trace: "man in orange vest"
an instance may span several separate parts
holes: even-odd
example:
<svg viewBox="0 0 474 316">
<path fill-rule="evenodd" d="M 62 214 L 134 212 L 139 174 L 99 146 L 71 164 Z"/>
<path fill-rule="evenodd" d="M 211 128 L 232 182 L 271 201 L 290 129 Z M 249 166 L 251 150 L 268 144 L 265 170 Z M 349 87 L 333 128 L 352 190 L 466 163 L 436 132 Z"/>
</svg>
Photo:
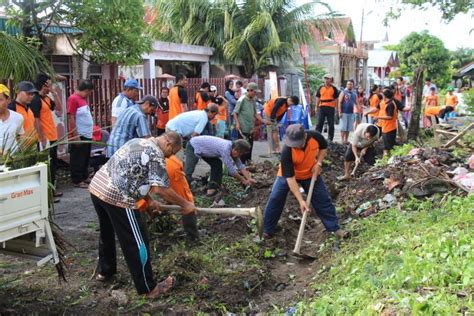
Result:
<svg viewBox="0 0 474 316">
<path fill-rule="evenodd" d="M 273 140 L 272 144 L 272 148 L 269 148 L 271 153 L 280 154 L 279 136 L 277 124 L 280 122 L 290 106 L 299 104 L 299 98 L 296 96 L 292 96 L 288 98 L 286 97 L 281 97 L 270 99 L 264 106 L 265 119 L 270 120 L 270 124 L 267 124 L 267 137 Z"/>
<path fill-rule="evenodd" d="M 308 192 L 313 174 L 317 174 L 317 179 L 315 183 L 312 195 L 311 204 L 328 232 L 334 233 L 338 237 L 344 237 L 347 233 L 340 228 L 334 205 L 323 181 L 320 175 L 322 168 L 323 161 L 327 153 L 328 144 L 325 138 L 317 131 L 305 131 L 301 124 L 293 124 L 288 127 L 283 140 L 285 144 L 282 150 L 279 170 L 269 199 L 265 210 L 264 219 L 264 237 L 269 238 L 275 234 L 276 227 L 284 207 L 288 191 L 291 191 L 299 203 L 300 209 L 302 213 L 310 211 L 310 206 L 306 204 L 299 189 L 300 184 L 306 192 Z"/>
<path fill-rule="evenodd" d="M 316 94 L 316 111 L 318 111 L 318 123 L 316 129 L 319 133 L 322 133 L 323 127 L 326 119 L 328 123 L 328 139 L 333 142 L 334 134 L 334 128 L 335 110 L 337 105 L 337 101 L 339 96 L 339 91 L 332 83 L 333 76 L 329 74 L 324 74 L 324 84 L 318 90 Z"/>
<path fill-rule="evenodd" d="M 203 82 L 205 83 L 201 84 L 200 90 L 196 92 L 195 97 L 195 103 L 194 101 L 195 110 L 202 110 L 206 109 L 208 104 L 211 102 L 209 94 L 210 88 L 210 84 L 207 82 Z"/>
<path fill-rule="evenodd" d="M 377 120 L 381 128 L 384 145 L 384 156 L 388 155 L 390 151 L 396 144 L 396 140 L 398 121 L 398 111 L 397 106 L 394 100 L 394 91 L 390 89 L 386 88 L 383 92 L 383 99 L 379 105 L 379 111 L 377 115 L 373 118 Z"/>
<path fill-rule="evenodd" d="M 9 109 L 23 116 L 23 128 L 24 132 L 23 137 L 25 140 L 22 144 L 27 147 L 36 146 L 37 141 L 38 137 L 35 127 L 35 120 L 34 115 L 32 111 L 29 106 L 36 92 L 38 92 L 33 83 L 28 81 L 22 81 L 17 84 L 16 89 L 16 98 L 8 107 Z"/>
<path fill-rule="evenodd" d="M 173 119 L 174 117 L 183 112 L 188 111 L 187 102 L 187 90 L 186 92 L 187 77 L 181 73 L 176 74 L 176 85 L 170 90 L 169 97 L 169 120 Z"/>
</svg>

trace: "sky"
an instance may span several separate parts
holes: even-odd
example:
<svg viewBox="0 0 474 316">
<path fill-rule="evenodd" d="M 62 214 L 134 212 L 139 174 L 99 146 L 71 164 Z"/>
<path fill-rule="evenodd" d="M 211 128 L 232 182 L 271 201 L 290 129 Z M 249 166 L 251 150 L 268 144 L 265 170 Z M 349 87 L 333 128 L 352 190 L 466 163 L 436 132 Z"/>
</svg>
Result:
<svg viewBox="0 0 474 316">
<path fill-rule="evenodd" d="M 387 31 L 389 42 L 385 44 L 396 44 L 405 36 L 414 31 L 418 32 L 426 29 L 433 35 L 441 39 L 449 50 L 455 50 L 460 47 L 467 47 L 474 48 L 474 31 L 469 34 L 469 30 L 474 29 L 474 18 L 469 14 L 458 14 L 451 22 L 447 24 L 441 20 L 441 13 L 437 8 L 433 7 L 425 11 L 421 10 L 413 9 L 409 5 L 402 13 L 401 17 L 396 20 L 392 20 L 386 29 L 383 25 L 383 20 L 387 11 L 393 1 L 386 0 L 322 0 L 329 4 L 333 10 L 344 15 L 351 17 L 357 41 L 359 41 L 360 35 L 362 15 L 362 10 L 365 6 L 363 33 L 362 32 L 363 40 L 383 40 Z M 309 2 L 308 0 L 295 0 L 298 5 Z M 316 7 L 316 13 L 322 12 L 322 7 Z"/>
</svg>

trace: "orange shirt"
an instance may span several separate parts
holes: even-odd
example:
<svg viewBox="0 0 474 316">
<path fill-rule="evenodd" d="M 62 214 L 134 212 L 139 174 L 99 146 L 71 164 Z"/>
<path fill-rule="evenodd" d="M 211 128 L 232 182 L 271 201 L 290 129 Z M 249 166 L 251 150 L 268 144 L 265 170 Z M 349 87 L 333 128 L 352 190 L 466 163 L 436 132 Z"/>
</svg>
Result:
<svg viewBox="0 0 474 316">
<path fill-rule="evenodd" d="M 427 107 L 430 106 L 438 106 L 439 104 L 439 97 L 436 95 L 429 95 L 425 97 L 425 103 Z"/>
<path fill-rule="evenodd" d="M 197 91 L 195 97 L 195 104 L 196 110 L 203 110 L 207 108 L 207 106 L 211 101 L 209 98 L 206 102 L 203 98 L 202 93 L 207 93 L 205 92 Z"/>
<path fill-rule="evenodd" d="M 380 102 L 380 100 L 377 94 L 374 94 L 370 97 L 369 102 L 370 110 L 371 110 L 378 107 L 377 106 Z M 378 116 L 378 111 L 375 112 L 368 115 L 370 117 Z"/>
<path fill-rule="evenodd" d="M 170 183 L 171 188 L 180 196 L 190 202 L 194 202 L 193 196 L 188 183 L 185 177 L 185 174 L 183 170 L 183 165 L 181 161 L 174 155 L 166 159 L 166 169 Z"/>
<path fill-rule="evenodd" d="M 264 106 L 264 112 L 267 118 L 270 118 L 273 110 L 277 102 L 284 102 L 284 104 L 279 107 L 276 113 L 275 118 L 278 118 L 282 116 L 287 110 L 289 106 L 286 100 L 288 98 L 284 97 L 280 97 L 278 98 L 274 98 L 269 100 Z"/>
<path fill-rule="evenodd" d="M 455 108 L 458 102 L 458 98 L 457 96 L 453 94 L 451 95 L 448 93 L 445 97 L 445 105 L 447 106 L 451 106 Z"/>
<path fill-rule="evenodd" d="M 319 150 L 319 142 L 312 138 L 309 137 L 305 148 L 292 148 L 292 159 L 294 167 L 296 180 L 304 180 L 308 179 L 312 177 L 312 169 L 317 162 L 315 157 L 317 157 Z M 281 162 L 278 171 L 278 176 L 283 176 Z"/>
<path fill-rule="evenodd" d="M 184 97 L 180 91 L 180 89 L 185 89 L 179 85 L 175 85 L 174 87 L 170 89 L 169 96 L 170 103 L 169 106 L 169 120 L 173 119 L 175 117 L 179 114 L 183 112 L 181 105 L 183 103 L 187 103 L 187 100 L 183 100 L 188 97 Z"/>
<path fill-rule="evenodd" d="M 388 133 L 392 131 L 397 129 L 398 123 L 398 117 L 397 108 L 394 101 L 392 101 L 393 107 L 393 114 L 391 119 L 380 119 L 378 120 L 383 133 Z M 387 105 L 385 101 L 381 101 L 380 106 L 380 108 L 378 116 L 390 116 L 387 112 L 387 108 L 388 104 Z"/>
<path fill-rule="evenodd" d="M 430 106 L 425 108 L 425 113 L 424 111 L 425 116 L 438 116 L 442 108 L 437 106 Z"/>
<path fill-rule="evenodd" d="M 23 125 L 24 132 L 24 137 L 29 138 L 32 142 L 36 142 L 38 139 L 38 137 L 35 126 L 35 120 L 33 112 L 29 108 L 25 108 L 24 106 L 17 102 L 16 103 L 16 112 L 21 115 L 22 115 L 24 120 Z"/>
<path fill-rule="evenodd" d="M 50 141 L 54 141 L 58 140 L 57 128 L 53 118 L 53 113 L 51 108 L 51 104 L 52 100 L 47 96 L 41 97 L 42 103 L 40 111 L 40 121 L 41 129 L 43 132 L 46 139 Z"/>
<path fill-rule="evenodd" d="M 227 117 L 227 104 L 225 101 L 224 104 L 218 106 L 219 108 L 218 114 L 217 114 L 215 118 L 218 120 L 225 121 L 226 121 Z"/>
<path fill-rule="evenodd" d="M 320 106 L 323 106 L 336 107 L 337 98 L 338 98 L 337 92 L 336 88 L 331 85 L 327 88 L 325 85 L 321 86 L 317 93 L 317 97 L 320 98 Z"/>
</svg>

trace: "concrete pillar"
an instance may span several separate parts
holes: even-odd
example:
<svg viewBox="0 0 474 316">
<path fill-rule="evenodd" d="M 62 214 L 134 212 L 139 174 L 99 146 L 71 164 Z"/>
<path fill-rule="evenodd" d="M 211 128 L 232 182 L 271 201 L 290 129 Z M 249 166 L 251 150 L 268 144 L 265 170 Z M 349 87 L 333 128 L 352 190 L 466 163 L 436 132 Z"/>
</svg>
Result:
<svg viewBox="0 0 474 316">
<path fill-rule="evenodd" d="M 205 78 L 208 79 L 210 75 L 210 67 L 209 62 L 203 62 L 205 63 L 201 63 L 201 78 Z"/>
<path fill-rule="evenodd" d="M 362 80 L 362 85 L 366 88 L 364 89 L 368 89 L 368 59 L 364 59 L 363 61 Z"/>
<path fill-rule="evenodd" d="M 146 79 L 150 79 L 156 78 L 155 61 L 155 59 L 153 58 L 148 58 L 150 59 L 145 59 L 143 64 L 144 66 L 144 78 Z"/>
</svg>

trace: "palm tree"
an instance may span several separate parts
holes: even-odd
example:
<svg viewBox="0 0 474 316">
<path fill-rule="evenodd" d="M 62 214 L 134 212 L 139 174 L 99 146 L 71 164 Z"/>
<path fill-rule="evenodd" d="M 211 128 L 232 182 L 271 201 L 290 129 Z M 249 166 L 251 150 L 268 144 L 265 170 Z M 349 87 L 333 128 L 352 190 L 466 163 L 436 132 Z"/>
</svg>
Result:
<svg viewBox="0 0 474 316">
<path fill-rule="evenodd" d="M 0 32 L 0 80 L 6 80 L 10 79 L 14 82 L 18 82 L 24 80 L 33 80 L 38 73 L 43 72 L 53 74 L 54 72 L 44 57 L 37 49 L 14 37 L 9 35 L 4 32 Z"/>
<path fill-rule="evenodd" d="M 225 63 L 233 63 L 242 64 L 244 69 L 243 73 L 247 78 L 258 72 L 265 71 L 267 67 L 276 63 L 291 60 L 295 54 L 295 46 L 302 43 L 307 43 L 311 41 L 310 25 L 316 25 L 317 18 L 330 16 L 331 13 L 315 16 L 313 12 L 316 6 L 324 6 L 331 12 L 329 6 L 321 1 L 314 1 L 297 7 L 293 0 L 248 0 L 244 1 L 228 0 L 177 0 L 173 1 L 163 0 L 155 0 L 154 6 L 157 11 L 157 17 L 150 33 L 158 39 L 174 42 L 209 46 L 215 49 L 214 58 Z"/>
</svg>

